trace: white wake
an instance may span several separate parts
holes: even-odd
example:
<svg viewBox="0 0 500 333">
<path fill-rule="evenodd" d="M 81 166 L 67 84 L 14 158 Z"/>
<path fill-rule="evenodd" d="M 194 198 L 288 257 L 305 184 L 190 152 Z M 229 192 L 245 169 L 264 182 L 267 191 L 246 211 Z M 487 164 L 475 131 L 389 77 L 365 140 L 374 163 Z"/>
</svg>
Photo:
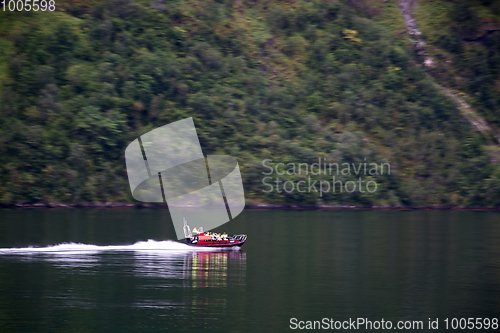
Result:
<svg viewBox="0 0 500 333">
<path fill-rule="evenodd" d="M 56 245 L 44 247 L 31 247 L 33 246 L 22 248 L 0 248 L 0 254 L 13 253 L 69 253 L 87 253 L 91 252 L 112 251 L 163 251 L 181 252 L 188 251 L 212 251 L 217 249 L 215 248 L 195 248 L 179 242 L 169 240 L 165 241 L 156 241 L 151 239 L 147 241 L 140 241 L 130 245 L 109 245 L 103 246 L 79 243 L 64 243 Z"/>
</svg>

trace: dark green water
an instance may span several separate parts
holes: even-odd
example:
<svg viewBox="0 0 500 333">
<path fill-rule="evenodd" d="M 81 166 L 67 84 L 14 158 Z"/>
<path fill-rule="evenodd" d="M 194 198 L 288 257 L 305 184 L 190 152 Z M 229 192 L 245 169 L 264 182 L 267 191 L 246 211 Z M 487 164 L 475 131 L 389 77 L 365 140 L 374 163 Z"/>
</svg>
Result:
<svg viewBox="0 0 500 333">
<path fill-rule="evenodd" d="M 196 251 L 164 240 L 175 238 L 167 210 L 0 210 L 0 332 L 196 332 L 290 332 L 290 317 L 306 320 L 365 318 L 372 320 L 421 320 L 427 325 L 429 319 L 439 318 L 439 331 L 444 331 L 444 318 L 500 318 L 500 214 L 495 212 L 411 211 L 310 211 L 246 210 L 235 221 L 220 227 L 218 231 L 248 234 L 248 240 L 241 251 Z M 44 247 L 69 242 L 89 244 L 96 246 L 72 245 L 15 251 L 5 248 Z"/>
</svg>

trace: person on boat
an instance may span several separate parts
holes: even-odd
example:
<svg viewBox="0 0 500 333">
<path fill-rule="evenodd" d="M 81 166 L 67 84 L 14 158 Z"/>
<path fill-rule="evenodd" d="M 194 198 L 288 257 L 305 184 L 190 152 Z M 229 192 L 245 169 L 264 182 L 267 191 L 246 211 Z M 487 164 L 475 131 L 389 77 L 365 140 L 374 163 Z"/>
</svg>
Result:
<svg viewBox="0 0 500 333">
<path fill-rule="evenodd" d="M 197 227 L 193 228 L 192 233 L 194 234 L 198 234 L 199 233 L 197 228 L 195 228 Z"/>
</svg>

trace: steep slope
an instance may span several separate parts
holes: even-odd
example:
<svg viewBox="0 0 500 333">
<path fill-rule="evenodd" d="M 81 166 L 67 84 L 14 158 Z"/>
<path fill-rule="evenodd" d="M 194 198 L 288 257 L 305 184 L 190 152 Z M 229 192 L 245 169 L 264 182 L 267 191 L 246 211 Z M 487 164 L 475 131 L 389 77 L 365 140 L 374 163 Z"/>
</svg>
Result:
<svg viewBox="0 0 500 333">
<path fill-rule="evenodd" d="M 414 2 L 413 16 L 422 32 L 422 37 L 427 46 L 421 51 L 434 60 L 434 64 L 428 67 L 428 72 L 432 75 L 443 85 L 460 93 L 461 97 L 483 118 L 487 121 L 498 136 L 498 129 L 500 125 L 500 72 L 498 64 L 500 57 L 500 3 L 496 1 L 482 0 L 438 1 L 419 0 Z"/>
<path fill-rule="evenodd" d="M 0 129 L 0 195 L 4 203 L 61 201 L 66 202 L 131 201 L 124 168 L 123 153 L 126 143 L 160 125 L 193 116 L 205 154 L 224 153 L 237 157 L 242 168 L 247 198 L 251 201 L 294 204 L 407 205 L 495 206 L 500 203 L 500 170 L 483 149 L 488 139 L 469 124 L 454 104 L 428 79 L 422 66 L 416 65 L 408 45 L 380 23 L 356 15 L 352 8 L 336 1 L 289 2 L 213 1 L 134 2 L 119 0 L 99 3 L 73 14 L 5 16 L 7 21 L 28 21 L 4 32 L 2 36 L 11 43 L 6 75 L 2 79 L 2 95 Z M 377 191 L 349 191 L 321 193 L 314 191 L 266 191 L 269 187 L 262 183 L 270 167 L 290 163 L 312 165 L 317 162 L 357 165 L 365 163 L 390 164 L 391 174 L 364 174 L 361 180 L 377 182 Z M 270 181 L 290 182 L 331 180 L 331 175 L 272 173 Z M 336 174 L 340 182 L 359 182 L 359 174 Z"/>
<path fill-rule="evenodd" d="M 439 56 L 440 49 L 435 46 L 439 45 L 439 41 L 424 37 L 419 29 L 413 14 L 414 10 L 418 5 L 418 0 L 399 0 L 401 12 L 408 29 L 408 33 L 417 53 L 420 57 L 429 74 L 439 79 L 443 79 L 450 72 L 456 70 L 449 67 L 450 60 Z M 457 106 L 464 116 L 476 130 L 482 132 L 486 137 L 490 138 L 489 147 L 486 148 L 493 161 L 498 164 L 500 160 L 500 133 L 497 127 L 487 122 L 465 99 L 471 100 L 481 110 L 482 107 L 478 101 L 473 99 L 462 91 L 454 91 L 435 82 L 435 86 L 443 91 Z M 481 26 L 480 22 L 473 22 L 477 25 L 468 28 L 468 30 L 475 32 L 475 37 L 471 38 L 463 37 L 463 41 L 457 40 L 456 43 L 466 44 L 469 40 L 476 41 L 480 41 L 491 37 L 490 35 L 500 30 L 493 25 Z M 457 6 L 465 6 L 471 10 L 473 1 L 462 1 L 462 4 Z M 435 45 L 428 45 L 424 39 L 428 39 Z M 491 111 L 496 112 L 494 105 L 490 105 Z M 447 36 L 439 36 L 440 40 L 448 38 Z M 449 16 L 455 16 L 458 14 L 452 12 Z M 496 124 L 496 118 L 489 118 Z M 483 114 L 488 115 L 492 113 L 483 111 Z M 464 35 L 467 36 L 463 28 L 461 28 Z M 461 9 L 453 8 L 453 12 Z M 443 81 L 444 85 L 451 82 Z M 457 55 L 456 57 L 464 57 L 464 55 Z M 425 6 L 426 1 L 421 1 Z M 470 23 L 464 22 L 465 26 Z M 445 25 L 442 21 L 440 25 Z M 470 15 L 474 16 L 474 12 Z M 462 89 L 466 88 L 462 85 Z"/>
</svg>

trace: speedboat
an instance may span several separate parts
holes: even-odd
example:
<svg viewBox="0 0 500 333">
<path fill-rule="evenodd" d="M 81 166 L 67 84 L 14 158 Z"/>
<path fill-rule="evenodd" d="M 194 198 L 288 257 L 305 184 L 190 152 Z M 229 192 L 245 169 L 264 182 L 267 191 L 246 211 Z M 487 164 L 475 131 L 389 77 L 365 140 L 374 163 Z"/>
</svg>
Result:
<svg viewBox="0 0 500 333">
<path fill-rule="evenodd" d="M 245 242 L 248 236 L 244 234 L 239 234 L 230 236 L 224 233 L 223 234 L 207 232 L 207 233 L 204 232 L 202 227 L 191 230 L 185 219 L 184 220 L 184 228 L 185 240 L 186 244 L 196 247 L 232 247 L 236 246 L 241 247 Z"/>
</svg>

